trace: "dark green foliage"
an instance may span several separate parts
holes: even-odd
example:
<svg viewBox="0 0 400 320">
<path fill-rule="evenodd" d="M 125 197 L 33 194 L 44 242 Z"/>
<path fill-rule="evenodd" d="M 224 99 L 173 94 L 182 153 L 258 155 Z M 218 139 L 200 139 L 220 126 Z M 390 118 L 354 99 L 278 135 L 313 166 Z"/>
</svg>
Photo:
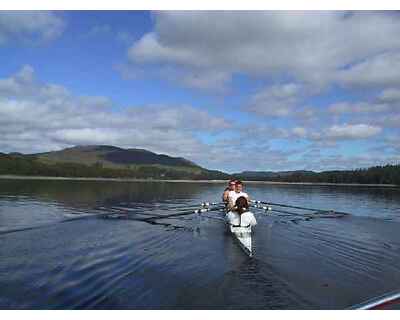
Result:
<svg viewBox="0 0 400 320">
<path fill-rule="evenodd" d="M 274 173 L 268 172 L 244 172 L 240 174 L 234 174 L 237 178 L 245 180 L 267 181 L 286 182 L 326 183 L 348 183 L 371 184 L 391 184 L 400 185 L 400 165 L 386 165 L 384 166 L 378 166 L 364 169 L 337 171 L 326 171 L 318 173 L 310 171 L 296 171 L 279 173 L 279 172 Z"/>
<path fill-rule="evenodd" d="M 194 180 L 209 179 L 229 179 L 230 176 L 224 173 L 216 171 L 211 171 L 197 167 L 196 170 L 185 168 L 177 168 L 165 167 L 154 165 L 149 165 L 137 166 L 133 168 L 104 168 L 101 162 L 97 162 L 92 165 L 87 165 L 68 162 L 46 163 L 39 160 L 33 156 L 15 156 L 2 154 L 0 157 L 0 175 L 16 175 L 39 176 L 68 177 L 92 177 L 115 178 L 161 179 L 190 179 Z"/>
<path fill-rule="evenodd" d="M 177 167 L 190 167 L 202 169 L 198 165 L 183 158 L 173 157 L 162 154 L 158 154 L 142 149 L 124 149 L 112 146 L 96 145 L 91 145 L 89 146 L 77 146 L 61 150 L 37 154 L 31 154 L 46 162 L 61 162 L 78 163 L 87 165 L 91 165 L 95 163 L 100 163 L 105 167 L 122 168 L 126 168 L 131 165 L 159 165 Z"/>
<path fill-rule="evenodd" d="M 68 177 L 93 177 L 116 178 L 159 179 L 167 179 L 176 180 L 180 179 L 199 180 L 226 180 L 231 178 L 232 176 L 219 171 L 208 170 L 198 167 L 169 167 L 154 165 L 144 165 L 132 166 L 126 165 L 120 168 L 110 168 L 106 167 L 99 161 L 91 165 L 69 162 L 51 162 L 47 163 L 39 160 L 35 156 L 0 154 L 0 175 L 16 175 L 39 176 Z M 379 166 L 363 169 L 340 171 L 326 171 L 318 173 L 310 171 L 263 172 L 245 172 L 233 175 L 237 178 L 245 180 L 288 182 L 325 183 L 348 183 L 371 184 L 393 184 L 400 185 L 400 165 L 387 165 L 385 166 Z"/>
</svg>

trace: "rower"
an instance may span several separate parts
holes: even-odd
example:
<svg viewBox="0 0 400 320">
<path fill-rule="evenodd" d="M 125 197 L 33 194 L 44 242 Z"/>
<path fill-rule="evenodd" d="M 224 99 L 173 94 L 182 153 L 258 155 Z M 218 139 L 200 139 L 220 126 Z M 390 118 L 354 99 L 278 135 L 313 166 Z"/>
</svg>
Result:
<svg viewBox="0 0 400 320">
<path fill-rule="evenodd" d="M 232 209 L 235 205 L 236 204 L 236 200 L 240 197 L 244 197 L 247 199 L 248 203 L 250 203 L 250 199 L 247 193 L 243 192 L 243 183 L 239 180 L 237 180 L 235 181 L 234 190 L 228 192 L 228 196 L 227 197 L 228 201 L 227 206 L 228 211 Z"/>
<path fill-rule="evenodd" d="M 236 181 L 235 186 L 235 191 L 229 191 L 228 196 L 228 201 L 226 218 L 231 225 L 239 226 L 255 226 L 257 223 L 253 213 L 248 211 L 250 199 L 247 193 L 243 192 L 243 183 L 240 181 Z"/>
<path fill-rule="evenodd" d="M 230 191 L 234 191 L 235 190 L 235 186 L 236 180 L 233 179 L 229 181 L 228 186 L 224 191 L 223 193 L 222 200 L 227 207 L 229 200 L 228 196 Z"/>
</svg>

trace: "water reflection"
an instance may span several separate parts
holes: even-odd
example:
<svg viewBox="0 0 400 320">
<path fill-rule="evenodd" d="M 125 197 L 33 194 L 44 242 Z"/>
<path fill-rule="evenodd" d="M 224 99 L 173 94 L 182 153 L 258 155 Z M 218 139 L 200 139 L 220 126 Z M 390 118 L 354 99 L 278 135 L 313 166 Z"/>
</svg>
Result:
<svg viewBox="0 0 400 320">
<path fill-rule="evenodd" d="M 0 196 L 4 197 L 8 196 L 15 201 L 22 197 L 31 197 L 44 201 L 56 201 L 72 207 L 83 205 L 88 206 L 102 205 L 110 203 L 142 203 L 157 202 L 161 200 L 165 201 L 184 202 L 193 198 L 194 195 L 207 187 L 207 185 L 160 182 L 126 182 L 104 181 L 73 181 L 63 180 L 59 181 L 49 180 L 0 180 Z"/>
</svg>

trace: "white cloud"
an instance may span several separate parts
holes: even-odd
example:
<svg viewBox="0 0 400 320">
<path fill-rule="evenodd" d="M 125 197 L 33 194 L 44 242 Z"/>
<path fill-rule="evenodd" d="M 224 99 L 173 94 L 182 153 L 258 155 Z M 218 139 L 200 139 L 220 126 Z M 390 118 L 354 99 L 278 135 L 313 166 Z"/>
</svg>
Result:
<svg viewBox="0 0 400 320">
<path fill-rule="evenodd" d="M 272 137 L 264 136 L 262 140 L 248 139 L 243 139 L 243 136 L 238 142 L 238 139 L 226 139 L 217 141 L 209 151 L 207 151 L 208 163 L 215 168 L 221 168 L 221 164 L 228 172 L 237 172 L 243 170 L 284 170 L 290 166 L 290 156 L 293 155 L 293 150 L 289 151 L 273 149 L 268 145 L 268 141 Z"/>
<path fill-rule="evenodd" d="M 389 111 L 391 110 L 391 106 L 387 104 L 383 103 L 355 102 L 357 103 L 345 102 L 342 102 L 333 104 L 328 107 L 329 112 L 333 114 L 356 113 L 379 113 Z"/>
<path fill-rule="evenodd" d="M 346 124 L 342 125 L 334 125 L 328 128 L 326 136 L 328 138 L 338 140 L 366 139 L 376 135 L 380 133 L 382 129 L 380 127 L 363 124 Z"/>
<path fill-rule="evenodd" d="M 186 68 L 177 68 L 173 66 L 165 64 L 152 68 L 126 63 L 116 65 L 115 68 L 125 79 L 155 79 L 162 78 L 174 84 L 178 84 L 184 87 L 193 88 L 207 92 L 211 92 L 220 94 L 228 92 L 227 84 L 230 82 L 230 74 L 224 71 L 217 70 L 203 69 L 189 70 Z"/>
<path fill-rule="evenodd" d="M 271 140 L 276 139 L 286 139 L 290 137 L 288 130 L 284 128 L 276 127 L 267 123 L 261 125 L 257 124 L 253 124 L 239 127 L 236 128 L 236 131 L 240 133 L 239 139 L 235 139 L 239 144 L 238 140 L 242 143 L 246 145 L 252 145 L 257 148 L 258 147 L 264 147 L 269 146 Z"/>
<path fill-rule="evenodd" d="M 214 70 L 228 74 L 241 73 L 253 76 L 270 77 L 274 75 L 289 75 L 299 80 L 322 86 L 335 78 L 335 73 L 343 67 L 379 54 L 387 50 L 400 50 L 400 20 L 394 15 L 376 12 L 355 12 L 351 13 L 335 12 L 273 12 L 269 11 L 257 12 L 176 12 L 168 11 L 155 13 L 155 28 L 132 45 L 128 52 L 128 59 L 135 64 L 171 64 L 177 67 L 181 67 L 190 72 Z M 357 75 L 361 67 L 343 75 L 348 84 Z M 224 77 L 220 82 L 228 80 Z"/>
<path fill-rule="evenodd" d="M 400 161 L 400 157 L 395 155 L 393 156 L 388 156 L 381 153 L 373 153 L 369 153 L 363 154 L 356 156 L 346 156 L 341 154 L 328 156 L 312 156 L 308 157 L 307 161 L 302 161 L 302 165 L 304 169 L 309 170 L 323 171 L 330 170 L 349 170 L 353 169 L 366 168 L 379 165 L 385 165 L 389 163 L 397 163 Z M 300 167 L 301 163 L 297 166 Z"/>
<path fill-rule="evenodd" d="M 352 123 L 368 123 L 374 126 L 385 128 L 400 128 L 400 90 L 392 88 L 383 90 L 378 96 L 371 98 L 369 102 L 364 101 L 358 102 L 341 102 L 330 105 L 327 109 L 330 114 L 337 118 L 342 117 Z"/>
<path fill-rule="evenodd" d="M 279 85 L 275 85 L 268 87 L 261 91 L 255 94 L 252 98 L 249 107 L 245 110 L 258 114 L 268 116 L 287 116 L 291 114 L 299 99 L 301 95 L 301 86 L 293 83 L 289 83 L 287 84 Z"/>
<path fill-rule="evenodd" d="M 6 98 L 16 102 L 27 101 L 30 103 L 34 101 L 46 103 L 50 103 L 54 106 L 58 105 L 69 104 L 73 102 L 82 106 L 96 106 L 99 108 L 105 108 L 110 106 L 111 104 L 110 100 L 105 97 L 97 96 L 93 96 L 87 97 L 83 96 L 79 97 L 75 97 L 64 87 L 59 85 L 43 83 L 36 79 L 33 67 L 29 65 L 25 65 L 17 72 L 8 78 L 0 79 L 0 98 Z"/>
<path fill-rule="evenodd" d="M 287 139 L 298 138 L 307 140 L 313 143 L 313 145 L 319 148 L 324 147 L 324 148 L 336 146 L 338 142 L 348 140 L 368 139 L 372 137 L 376 136 L 382 132 L 382 128 L 377 125 L 357 124 L 335 124 L 333 125 L 322 125 L 318 128 L 309 128 L 298 126 L 292 128 L 286 137 Z"/>
<path fill-rule="evenodd" d="M 36 42 L 49 41 L 54 39 L 61 35 L 65 27 L 65 21 L 54 13 L 46 11 L 0 11 L 0 45 L 5 44 L 11 41 L 21 41 Z"/>
<path fill-rule="evenodd" d="M 307 129 L 303 127 L 295 127 L 292 129 L 292 133 L 296 136 L 300 138 L 306 138 L 307 136 Z"/>
<path fill-rule="evenodd" d="M 194 64 L 200 67 L 207 63 L 202 59 L 197 60 L 197 57 L 194 52 L 191 52 L 189 48 L 184 47 L 175 49 L 163 46 L 159 41 L 155 33 L 148 33 L 143 36 L 136 45 L 131 47 L 128 52 L 128 57 L 137 61 L 138 62 L 152 62 L 156 61 L 169 62 L 179 62 L 183 64 Z"/>
<path fill-rule="evenodd" d="M 23 96 L 36 95 L 38 87 L 36 86 L 36 82 L 34 74 L 34 69 L 29 65 L 24 65 L 18 72 L 12 76 L 8 78 L 0 79 L 0 97 L 8 97 Z"/>
<path fill-rule="evenodd" d="M 60 85 L 42 83 L 35 78 L 34 70 L 29 66 L 25 66 L 13 76 L 0 80 L 0 150 L 4 152 L 18 151 L 23 152 L 40 152 L 80 144 L 109 144 L 124 147 L 134 147 L 143 148 L 158 152 L 187 157 L 194 161 L 206 159 L 207 146 L 196 137 L 197 132 L 216 133 L 222 130 L 229 129 L 231 125 L 222 118 L 212 116 L 205 111 L 196 109 L 190 106 L 157 106 L 127 107 L 117 113 L 112 107 L 112 101 L 105 97 L 87 96 L 76 96 Z M 3 85 L 12 83 L 11 87 Z"/>
<path fill-rule="evenodd" d="M 323 117 L 327 113 L 320 109 L 322 108 L 318 108 L 313 106 L 305 106 L 300 109 L 296 109 L 293 114 L 293 115 L 299 123 L 303 126 L 313 126 L 321 122 L 321 117 Z"/>
<path fill-rule="evenodd" d="M 380 101 L 390 103 L 400 103 L 400 89 L 390 88 L 384 90 L 383 91 L 380 95 L 379 98 Z"/>
<path fill-rule="evenodd" d="M 338 73 L 337 80 L 342 84 L 346 86 L 371 87 L 383 86 L 400 86 L 400 80 L 399 74 L 400 66 L 400 54 L 399 50 L 394 52 L 385 53 L 366 59 L 365 61 L 358 63 L 351 67 Z M 398 49 L 396 45 L 392 46 Z M 375 41 L 371 39 L 371 43 Z M 387 37 L 391 37 L 388 34 Z"/>
<path fill-rule="evenodd" d="M 188 87 L 204 90 L 211 90 L 217 92 L 225 92 L 227 89 L 225 84 L 229 81 L 230 77 L 226 72 L 216 71 L 208 71 L 204 72 L 200 71 L 184 73 L 179 79 L 177 80 L 185 86 Z"/>
</svg>

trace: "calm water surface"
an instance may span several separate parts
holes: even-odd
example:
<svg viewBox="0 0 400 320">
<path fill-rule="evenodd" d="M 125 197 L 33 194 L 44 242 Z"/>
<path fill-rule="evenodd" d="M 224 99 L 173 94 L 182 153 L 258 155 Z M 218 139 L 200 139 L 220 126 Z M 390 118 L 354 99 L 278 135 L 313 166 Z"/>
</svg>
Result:
<svg viewBox="0 0 400 320">
<path fill-rule="evenodd" d="M 251 260 L 244 254 L 228 233 L 219 213 L 211 213 L 170 218 L 160 218 L 151 223 L 142 220 L 152 214 L 164 215 L 180 212 L 183 207 L 207 201 L 219 201 L 225 185 L 204 183 L 114 182 L 0 180 L 0 309 L 7 309 L 223 309 L 343 309 L 369 298 L 400 288 L 400 189 L 390 188 L 309 186 L 289 185 L 247 185 L 246 190 L 253 199 L 347 212 L 351 214 L 342 218 L 324 218 L 306 219 L 301 216 L 273 213 L 268 215 L 257 213 L 258 224 L 254 234 L 255 255 Z"/>
</svg>

